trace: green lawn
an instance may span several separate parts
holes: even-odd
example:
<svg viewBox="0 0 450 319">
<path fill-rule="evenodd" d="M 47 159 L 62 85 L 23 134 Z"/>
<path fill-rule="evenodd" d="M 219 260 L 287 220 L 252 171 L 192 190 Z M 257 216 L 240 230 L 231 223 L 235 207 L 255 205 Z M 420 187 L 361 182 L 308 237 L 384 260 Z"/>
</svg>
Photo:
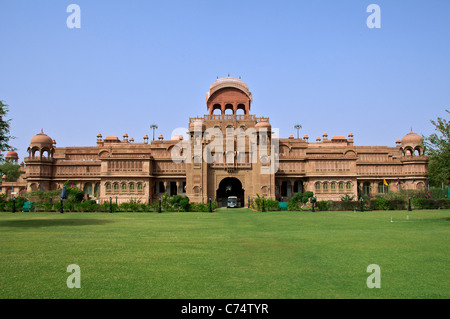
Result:
<svg viewBox="0 0 450 319">
<path fill-rule="evenodd" d="M 450 298 L 450 211 L 408 211 L 344 212 L 277 212 L 257 213 L 246 209 L 222 210 L 214 213 L 23 213 L 0 213 L 0 298 L 156 298 L 160 299 L 181 298 L 295 298 Z M 81 267 L 81 289 L 69 289 L 65 281 L 70 274 L 66 270 L 71 263 Z M 369 264 L 378 264 L 381 270 L 381 288 L 369 289 L 366 284 Z"/>
</svg>

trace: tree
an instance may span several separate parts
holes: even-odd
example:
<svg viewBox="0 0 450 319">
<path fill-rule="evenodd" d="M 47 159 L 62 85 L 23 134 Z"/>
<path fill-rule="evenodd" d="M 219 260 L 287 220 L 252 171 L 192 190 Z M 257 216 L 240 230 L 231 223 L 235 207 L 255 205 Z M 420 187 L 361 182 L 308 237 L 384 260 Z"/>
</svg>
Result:
<svg viewBox="0 0 450 319">
<path fill-rule="evenodd" d="M 11 139 L 15 139 L 15 137 L 11 136 L 10 135 L 10 123 L 11 119 L 6 120 L 5 118 L 9 110 L 7 105 L 2 101 L 0 99 L 0 160 L 3 160 L 3 152 L 16 150 L 16 149 L 8 144 Z"/>
<path fill-rule="evenodd" d="M 0 164 L 0 174 L 6 176 L 6 181 L 9 182 L 16 182 L 20 175 L 24 173 L 24 172 L 20 170 L 20 165 L 16 164 L 12 161 L 8 159 L 7 159 Z"/>
<path fill-rule="evenodd" d="M 428 168 L 429 174 L 429 178 L 432 184 L 436 186 L 441 186 L 442 183 L 448 185 L 450 180 L 450 122 L 438 116 L 437 121 L 431 120 L 431 122 L 435 127 L 436 133 L 431 134 L 429 137 L 424 137 L 424 143 L 426 154 L 430 157 Z M 449 110 L 445 110 L 446 112 L 450 114 Z"/>
</svg>

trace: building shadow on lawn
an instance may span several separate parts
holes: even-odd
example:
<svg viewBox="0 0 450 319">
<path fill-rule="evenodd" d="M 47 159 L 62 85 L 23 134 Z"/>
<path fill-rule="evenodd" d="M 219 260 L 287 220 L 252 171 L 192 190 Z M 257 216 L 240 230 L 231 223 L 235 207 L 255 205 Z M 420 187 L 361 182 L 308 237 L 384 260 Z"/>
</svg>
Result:
<svg viewBox="0 0 450 319">
<path fill-rule="evenodd" d="M 27 220 L 12 220 L 4 221 L 0 222 L 0 227 L 7 227 L 30 228 L 50 227 L 54 226 L 77 226 L 98 225 L 102 225 L 115 222 L 110 220 L 92 219 L 60 219 L 62 220 L 54 219 L 31 219 Z"/>
</svg>

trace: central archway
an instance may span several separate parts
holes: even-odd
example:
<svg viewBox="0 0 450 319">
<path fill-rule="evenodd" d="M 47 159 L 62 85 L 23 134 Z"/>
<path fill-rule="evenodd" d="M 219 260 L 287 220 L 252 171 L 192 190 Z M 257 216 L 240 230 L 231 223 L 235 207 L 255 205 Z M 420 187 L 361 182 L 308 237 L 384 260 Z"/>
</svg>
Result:
<svg viewBox="0 0 450 319">
<path fill-rule="evenodd" d="M 238 199 L 238 207 L 244 207 L 244 198 L 245 200 L 244 194 L 245 192 L 239 179 L 230 177 L 228 177 L 223 179 L 220 183 L 216 193 L 216 199 L 220 207 L 227 207 L 227 200 L 229 196 L 236 196 Z"/>
</svg>

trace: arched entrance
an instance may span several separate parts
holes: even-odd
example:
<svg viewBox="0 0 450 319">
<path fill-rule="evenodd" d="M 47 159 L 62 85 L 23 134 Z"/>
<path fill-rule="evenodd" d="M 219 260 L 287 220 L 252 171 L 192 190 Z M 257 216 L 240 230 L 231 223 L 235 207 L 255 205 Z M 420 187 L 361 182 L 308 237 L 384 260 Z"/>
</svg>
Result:
<svg viewBox="0 0 450 319">
<path fill-rule="evenodd" d="M 227 200 L 229 196 L 236 196 L 238 199 L 238 206 L 243 208 L 244 204 L 244 199 L 245 199 L 244 195 L 245 191 L 242 187 L 242 183 L 236 178 L 227 177 L 222 180 L 219 185 L 216 195 L 216 199 L 220 207 L 227 207 Z"/>
</svg>

